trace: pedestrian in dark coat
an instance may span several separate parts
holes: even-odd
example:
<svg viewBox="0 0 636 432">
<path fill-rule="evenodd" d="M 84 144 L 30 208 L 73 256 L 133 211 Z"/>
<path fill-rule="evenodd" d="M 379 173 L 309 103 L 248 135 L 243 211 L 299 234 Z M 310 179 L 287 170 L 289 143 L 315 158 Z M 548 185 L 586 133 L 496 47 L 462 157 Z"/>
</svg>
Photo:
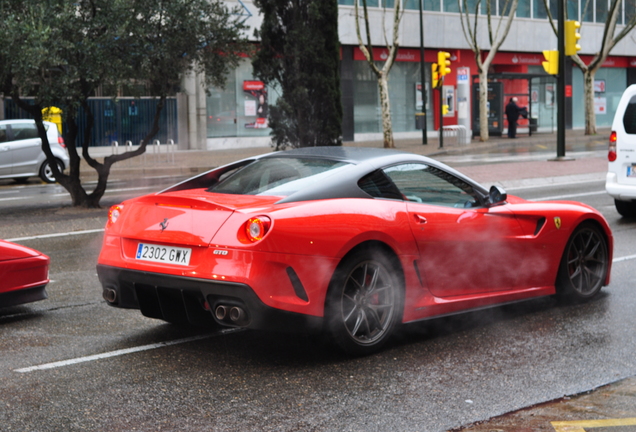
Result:
<svg viewBox="0 0 636 432">
<path fill-rule="evenodd" d="M 508 121 L 508 138 L 516 138 L 517 122 L 521 114 L 522 109 L 517 104 L 517 97 L 512 97 L 507 105 L 505 109 L 505 113 Z"/>
</svg>

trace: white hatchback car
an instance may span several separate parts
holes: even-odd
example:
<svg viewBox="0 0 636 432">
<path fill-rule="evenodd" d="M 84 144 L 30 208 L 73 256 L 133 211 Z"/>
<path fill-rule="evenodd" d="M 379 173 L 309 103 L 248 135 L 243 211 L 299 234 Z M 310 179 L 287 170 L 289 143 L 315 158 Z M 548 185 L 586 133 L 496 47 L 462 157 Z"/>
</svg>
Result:
<svg viewBox="0 0 636 432">
<path fill-rule="evenodd" d="M 44 153 L 41 148 L 41 143 L 34 120 L 15 120 L 0 120 L 0 179 L 11 178 L 24 183 L 29 177 L 38 176 L 47 183 L 55 183 L 51 168 Z M 60 171 L 69 166 L 69 156 L 63 139 L 54 123 L 44 121 L 44 125 L 47 131 L 47 135 L 50 146 Z"/>
</svg>

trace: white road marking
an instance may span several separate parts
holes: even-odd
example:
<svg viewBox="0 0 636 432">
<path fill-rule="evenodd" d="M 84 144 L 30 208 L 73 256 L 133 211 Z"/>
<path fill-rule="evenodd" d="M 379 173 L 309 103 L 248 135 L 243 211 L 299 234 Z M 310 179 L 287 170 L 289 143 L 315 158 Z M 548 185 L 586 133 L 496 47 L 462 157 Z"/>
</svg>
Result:
<svg viewBox="0 0 636 432">
<path fill-rule="evenodd" d="M 605 190 L 601 191 L 589 192 L 575 194 L 559 195 L 547 197 L 535 198 L 529 200 L 531 201 L 540 201 L 557 200 L 561 200 L 571 198 L 587 196 L 606 194 Z"/>
<path fill-rule="evenodd" d="M 187 338 L 170 341 L 162 342 L 112 351 L 104 353 L 55 362 L 17 369 L 13 372 L 26 373 L 41 370 L 52 369 L 87 362 L 119 356 L 175 345 L 211 338 L 220 334 L 225 334 L 238 331 L 243 329 L 227 329 L 214 334 L 195 336 Z"/>
<path fill-rule="evenodd" d="M 67 236 L 88 234 L 102 232 L 104 231 L 103 227 L 102 229 L 98 229 L 78 231 L 59 233 L 40 235 L 26 237 L 7 239 L 4 241 L 15 242 L 30 240 L 41 239 Z"/>
<path fill-rule="evenodd" d="M 614 258 L 612 262 L 615 263 L 631 260 L 636 259 L 636 255 L 630 255 L 628 256 Z"/>
</svg>

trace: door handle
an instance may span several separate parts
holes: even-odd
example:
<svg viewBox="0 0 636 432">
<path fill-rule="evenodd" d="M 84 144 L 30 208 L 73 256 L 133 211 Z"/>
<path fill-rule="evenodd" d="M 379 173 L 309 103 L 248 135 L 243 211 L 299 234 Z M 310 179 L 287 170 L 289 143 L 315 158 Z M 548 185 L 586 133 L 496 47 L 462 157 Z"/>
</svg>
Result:
<svg viewBox="0 0 636 432">
<path fill-rule="evenodd" d="M 427 219 L 423 216 L 418 214 L 415 214 L 415 217 L 416 223 L 421 224 L 425 224 L 427 223 Z"/>
</svg>

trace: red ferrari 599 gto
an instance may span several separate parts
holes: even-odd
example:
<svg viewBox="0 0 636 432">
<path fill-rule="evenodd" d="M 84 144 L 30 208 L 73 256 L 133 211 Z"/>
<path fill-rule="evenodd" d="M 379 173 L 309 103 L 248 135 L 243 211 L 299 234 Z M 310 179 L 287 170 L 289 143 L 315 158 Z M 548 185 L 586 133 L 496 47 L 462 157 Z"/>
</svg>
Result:
<svg viewBox="0 0 636 432">
<path fill-rule="evenodd" d="M 429 158 L 403 152 L 368 148 L 319 147 L 272 153 L 242 160 L 210 171 L 155 194 L 134 198 L 111 208 L 97 268 L 105 299 L 111 306 L 139 309 L 143 315 L 171 322 L 262 329 L 324 329 L 347 352 L 363 355 L 374 351 L 384 344 L 397 325 L 453 313 L 555 294 L 581 300 L 590 299 L 609 283 L 614 238 L 603 215 L 589 206 L 574 202 L 530 202 L 507 194 L 500 187 L 485 188 L 451 168 Z"/>
</svg>

